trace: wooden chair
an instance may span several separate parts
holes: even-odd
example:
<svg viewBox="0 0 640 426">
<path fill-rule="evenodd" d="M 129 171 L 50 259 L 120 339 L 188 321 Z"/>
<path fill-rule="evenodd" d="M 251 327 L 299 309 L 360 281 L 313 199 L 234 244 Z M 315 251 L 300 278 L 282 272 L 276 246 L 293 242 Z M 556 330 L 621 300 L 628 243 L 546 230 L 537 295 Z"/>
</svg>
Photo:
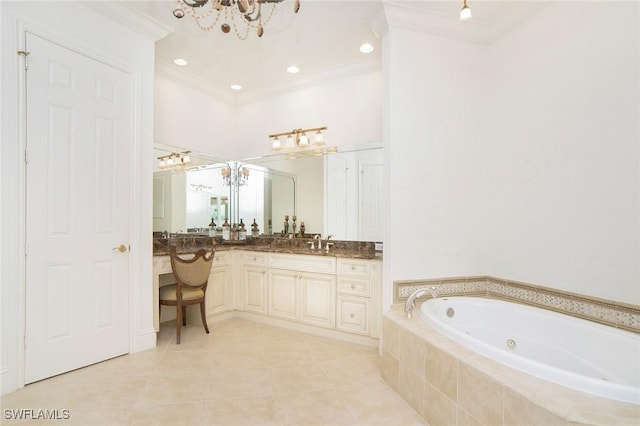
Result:
<svg viewBox="0 0 640 426">
<path fill-rule="evenodd" d="M 159 293 L 159 301 L 160 307 L 163 305 L 176 306 L 176 343 L 180 345 L 181 330 L 181 326 L 186 324 L 186 309 L 188 305 L 200 304 L 201 319 L 207 335 L 209 331 L 206 318 L 205 303 L 205 298 L 208 280 L 214 257 L 215 249 L 213 249 L 208 257 L 205 249 L 201 248 L 189 259 L 185 259 L 178 255 L 176 249 L 176 245 L 171 245 L 170 252 L 170 257 L 172 269 L 176 284 L 169 285 L 161 287 Z"/>
</svg>

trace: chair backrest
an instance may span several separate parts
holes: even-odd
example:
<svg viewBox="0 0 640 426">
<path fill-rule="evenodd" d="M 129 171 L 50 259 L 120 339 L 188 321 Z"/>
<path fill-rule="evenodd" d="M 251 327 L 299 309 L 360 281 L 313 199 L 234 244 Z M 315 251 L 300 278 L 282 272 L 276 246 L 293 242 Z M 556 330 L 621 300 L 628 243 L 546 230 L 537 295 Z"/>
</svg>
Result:
<svg viewBox="0 0 640 426">
<path fill-rule="evenodd" d="M 215 252 L 215 249 L 212 250 L 209 256 L 207 256 L 207 251 L 202 248 L 197 251 L 193 257 L 189 259 L 185 259 L 177 254 L 177 250 L 175 245 L 171 245 L 170 251 L 170 255 L 172 270 L 175 278 L 178 283 L 178 286 L 183 285 L 194 287 L 206 287 Z"/>
</svg>

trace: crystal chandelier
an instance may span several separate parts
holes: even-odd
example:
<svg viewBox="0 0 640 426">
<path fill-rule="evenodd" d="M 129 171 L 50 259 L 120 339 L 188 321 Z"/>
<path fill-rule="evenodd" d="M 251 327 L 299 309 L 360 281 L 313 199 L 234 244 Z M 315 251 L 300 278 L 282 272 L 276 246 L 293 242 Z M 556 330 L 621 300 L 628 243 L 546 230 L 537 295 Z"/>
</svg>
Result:
<svg viewBox="0 0 640 426">
<path fill-rule="evenodd" d="M 249 33 L 250 29 L 254 29 L 260 38 L 264 32 L 264 26 L 268 23 L 272 16 L 277 4 L 285 0 L 177 0 L 177 5 L 172 14 L 179 19 L 188 14 L 194 19 L 198 27 L 204 31 L 208 31 L 217 26 L 223 16 L 220 28 L 223 33 L 229 33 L 232 28 L 239 39 L 245 40 Z M 300 6 L 300 0 L 294 0 L 293 5 L 294 13 L 298 13 Z"/>
</svg>

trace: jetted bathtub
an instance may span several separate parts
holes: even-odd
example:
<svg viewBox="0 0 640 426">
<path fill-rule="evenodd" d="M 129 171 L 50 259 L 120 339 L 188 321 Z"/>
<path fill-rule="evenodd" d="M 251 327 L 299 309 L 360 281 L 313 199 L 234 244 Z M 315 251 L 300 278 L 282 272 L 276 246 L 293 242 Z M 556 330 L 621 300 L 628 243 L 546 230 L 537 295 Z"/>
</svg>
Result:
<svg viewBox="0 0 640 426">
<path fill-rule="evenodd" d="M 546 310 L 500 300 L 462 296 L 430 299 L 421 304 L 421 317 L 430 325 L 449 338 L 499 362 L 541 378 L 578 390 L 611 399 L 640 404 L 640 335 L 593 322 Z"/>
</svg>

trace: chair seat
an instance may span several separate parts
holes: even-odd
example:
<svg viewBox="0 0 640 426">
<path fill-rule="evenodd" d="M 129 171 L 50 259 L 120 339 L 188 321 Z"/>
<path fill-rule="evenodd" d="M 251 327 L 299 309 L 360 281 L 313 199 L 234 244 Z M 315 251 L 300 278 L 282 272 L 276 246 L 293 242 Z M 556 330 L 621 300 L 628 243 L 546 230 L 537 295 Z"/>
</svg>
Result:
<svg viewBox="0 0 640 426">
<path fill-rule="evenodd" d="M 159 292 L 159 299 L 167 301 L 176 301 L 177 297 L 176 290 L 177 286 L 175 284 L 171 285 L 160 287 Z M 185 301 L 200 299 L 204 297 L 204 291 L 200 288 L 193 288 L 183 287 L 182 292 L 182 300 Z"/>
</svg>

